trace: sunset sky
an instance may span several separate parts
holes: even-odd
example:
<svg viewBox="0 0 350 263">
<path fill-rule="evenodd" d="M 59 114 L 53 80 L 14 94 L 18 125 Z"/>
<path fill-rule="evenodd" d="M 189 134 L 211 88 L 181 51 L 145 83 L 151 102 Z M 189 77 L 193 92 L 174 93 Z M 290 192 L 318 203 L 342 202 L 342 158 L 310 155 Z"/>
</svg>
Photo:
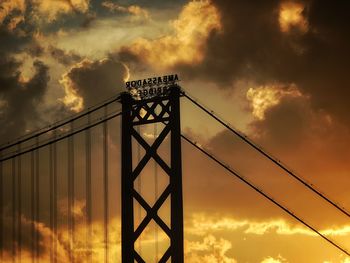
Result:
<svg viewBox="0 0 350 263">
<path fill-rule="evenodd" d="M 350 42 L 349 1 L 326 1 L 318 0 L 292 1 L 197 0 L 0 0 L 0 144 L 81 111 L 125 90 L 125 81 L 177 73 L 182 88 L 284 163 L 295 172 L 345 209 L 350 212 L 350 80 L 349 76 Z M 189 144 L 182 141 L 185 242 L 185 262 L 192 263 L 350 263 L 350 258 L 300 224 L 277 207 L 232 176 Z M 313 194 L 308 190 L 183 98 L 181 104 L 182 132 L 223 160 L 246 178 L 345 249 L 350 252 L 350 219 Z M 110 242 L 110 259 L 120 260 L 120 121 L 109 122 L 109 195 L 111 200 L 109 208 Z M 94 164 L 95 192 L 93 207 L 94 259 L 98 263 L 103 261 L 103 210 L 99 205 L 102 199 L 102 180 L 98 175 L 101 164 Z M 75 239 L 82 242 L 85 237 L 85 210 L 84 194 L 79 185 L 85 185 L 83 163 L 85 157 L 76 150 L 76 199 L 73 213 L 76 221 Z M 4 238 L 10 240 L 4 244 L 4 262 L 12 262 L 10 250 L 11 222 L 11 192 L 3 190 L 4 196 Z M 35 223 L 42 240 L 41 261 L 46 262 L 50 257 L 46 242 L 52 233 L 47 223 L 47 214 L 43 213 L 43 220 Z M 67 230 L 62 218 L 58 238 L 59 262 L 67 262 Z M 143 238 L 142 254 L 152 262 L 154 229 L 150 228 Z M 57 203 L 62 217 L 66 216 L 66 175 L 62 169 L 62 184 Z M 23 262 L 30 262 L 30 241 L 26 240 L 21 257 Z M 27 234 L 30 224 L 30 216 L 24 207 L 21 221 Z M 4 164 L 4 185 L 10 182 L 11 162 Z M 92 131 L 93 147 L 99 148 L 101 130 Z M 145 136 L 153 137 L 153 127 L 140 132 Z M 163 235 L 159 232 L 160 250 L 166 247 Z M 75 143 L 83 145 L 83 135 L 75 137 Z M 147 176 L 143 181 L 145 192 L 150 188 Z M 101 159 L 101 150 L 95 150 L 96 163 Z M 151 177 L 153 172 L 152 163 L 146 172 Z M 57 151 L 65 151 L 63 143 Z M 30 192 L 23 190 L 23 198 Z M 78 252 L 76 262 L 80 262 Z M 30 174 L 22 168 L 24 174 Z"/>
</svg>

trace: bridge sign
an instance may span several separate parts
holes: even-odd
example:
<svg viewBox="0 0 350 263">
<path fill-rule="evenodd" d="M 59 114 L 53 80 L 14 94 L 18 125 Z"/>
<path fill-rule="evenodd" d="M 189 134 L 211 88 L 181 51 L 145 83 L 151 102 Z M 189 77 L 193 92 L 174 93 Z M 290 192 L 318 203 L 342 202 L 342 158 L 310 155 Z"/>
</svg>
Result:
<svg viewBox="0 0 350 263">
<path fill-rule="evenodd" d="M 133 96 L 134 98 L 139 99 L 144 99 L 151 98 L 157 96 L 169 95 L 169 87 L 176 85 L 179 80 L 177 73 L 172 75 L 168 75 L 149 78 L 125 82 L 126 88 Z"/>
</svg>

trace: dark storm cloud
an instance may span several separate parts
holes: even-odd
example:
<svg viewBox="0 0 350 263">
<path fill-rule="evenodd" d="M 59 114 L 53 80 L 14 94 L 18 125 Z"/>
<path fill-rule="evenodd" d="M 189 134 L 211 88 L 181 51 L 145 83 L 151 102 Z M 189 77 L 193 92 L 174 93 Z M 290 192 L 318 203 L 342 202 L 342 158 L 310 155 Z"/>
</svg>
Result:
<svg viewBox="0 0 350 263">
<path fill-rule="evenodd" d="M 313 119 L 312 118 L 312 110 L 310 109 L 308 101 L 302 97 L 287 97 L 282 99 L 279 104 L 271 108 L 266 111 L 264 120 L 258 120 L 254 121 L 250 124 L 255 133 L 263 136 L 265 142 L 274 143 L 278 145 L 283 144 L 284 148 L 294 147 L 295 148 L 297 144 L 303 143 L 302 140 L 306 135 L 310 131 Z"/>
<path fill-rule="evenodd" d="M 24 82 L 20 80 L 19 63 L 10 58 L 4 56 L 0 63 L 0 97 L 2 104 L 0 123 L 0 127 L 6 127 L 6 129 L 1 129 L 0 132 L 1 141 L 3 142 L 24 133 L 25 129 L 30 127 L 37 121 L 39 117 L 36 106 L 41 102 L 45 93 L 47 87 L 47 83 L 49 79 L 48 72 L 48 67 L 40 61 L 35 61 L 33 65 L 35 72 L 34 76 L 28 81 Z"/>
<path fill-rule="evenodd" d="M 309 10 L 309 21 L 312 32 L 305 40 L 308 51 L 303 57 L 302 68 L 297 72 L 300 76 L 298 79 L 300 85 L 306 92 L 311 94 L 316 107 L 325 109 L 350 122 L 348 113 L 349 107 L 348 98 L 350 95 L 350 80 L 348 76 L 348 64 L 350 57 L 349 44 L 350 46 L 350 37 L 349 32 L 350 28 L 350 24 L 347 18 L 350 11 L 350 2 L 344 1 L 334 2 L 333 5 L 324 1 L 315 1 L 311 3 Z"/>
<path fill-rule="evenodd" d="M 212 81 L 227 82 L 247 74 L 255 74 L 254 62 L 259 63 L 263 61 L 269 61 L 274 64 L 273 57 L 277 43 L 274 36 L 279 35 L 278 19 L 277 15 L 278 1 L 219 1 L 213 1 L 214 5 L 218 8 L 221 14 L 223 29 L 222 34 L 215 34 L 208 40 L 207 53 L 205 59 L 198 67 L 193 67 L 189 74 L 198 74 L 206 76 Z M 186 66 L 183 70 L 187 70 Z"/>
<path fill-rule="evenodd" d="M 66 89 L 74 91 L 77 95 L 83 99 L 84 107 L 89 107 L 121 92 L 124 86 L 124 79 L 127 74 L 127 68 L 121 63 L 109 58 L 95 61 L 85 60 L 72 67 L 69 72 L 65 74 L 62 80 Z"/>
<path fill-rule="evenodd" d="M 194 74 L 206 74 L 215 81 L 230 81 L 244 77 L 252 78 L 261 83 L 276 81 L 291 83 L 296 83 L 301 90 L 311 95 L 314 106 L 319 109 L 324 109 L 348 121 L 350 120 L 347 113 L 350 82 L 348 75 L 347 64 L 350 58 L 348 47 L 350 43 L 348 14 L 350 10 L 350 3 L 346 1 L 328 3 L 316 0 L 305 3 L 304 15 L 308 23 L 308 32 L 298 34 L 294 32 L 281 32 L 278 18 L 280 1 L 258 1 L 254 3 L 245 1 L 228 1 L 214 0 L 214 4 L 221 10 L 224 31 L 223 35 L 217 35 L 210 39 L 207 57 L 198 70 L 194 69 Z"/>
<path fill-rule="evenodd" d="M 27 35 L 23 36 L 19 36 L 9 31 L 5 28 L 5 26 L 0 24 L 0 52 L 2 52 L 6 54 L 9 52 L 16 52 L 20 50 L 28 44 L 32 39 L 32 37 Z"/>
<path fill-rule="evenodd" d="M 310 1 L 291 1 L 305 8 L 300 15 L 305 19 L 302 29 L 293 23 L 288 31 L 283 31 L 279 22 L 280 8 L 286 1 L 269 0 L 265 1 L 237 1 L 213 0 L 212 2 L 220 11 L 223 30 L 219 33 L 214 31 L 208 41 L 204 60 L 198 64 L 178 64 L 173 68 L 187 78 L 202 78 L 218 84 L 223 87 L 232 87 L 232 81 L 243 79 L 251 79 L 260 84 L 265 84 L 273 82 L 294 83 L 305 93 L 311 95 L 313 106 L 318 109 L 324 109 L 346 121 L 350 121 L 348 114 L 348 98 L 350 94 L 350 81 L 348 77 L 348 62 L 350 58 L 349 46 L 350 42 L 348 13 L 350 12 L 350 3 L 346 1 L 328 2 L 316 0 Z M 126 49 L 122 49 L 121 58 L 125 61 L 135 62 L 139 63 L 141 58 L 137 58 Z"/>
</svg>

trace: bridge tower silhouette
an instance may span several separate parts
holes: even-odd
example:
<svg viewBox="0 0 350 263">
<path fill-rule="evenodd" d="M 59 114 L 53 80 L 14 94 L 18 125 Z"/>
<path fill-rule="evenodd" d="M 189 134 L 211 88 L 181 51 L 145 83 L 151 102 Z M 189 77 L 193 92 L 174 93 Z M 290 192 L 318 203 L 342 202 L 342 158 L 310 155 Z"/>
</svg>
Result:
<svg viewBox="0 0 350 263">
<path fill-rule="evenodd" d="M 159 262 L 168 262 L 169 258 L 173 262 L 180 263 L 184 262 L 183 235 L 183 208 L 182 185 L 181 146 L 180 111 L 180 87 L 175 85 L 168 88 L 166 92 L 154 97 L 136 100 L 132 97 L 130 93 L 125 93 L 121 94 L 122 112 L 122 185 L 122 194 L 121 198 L 122 206 L 122 263 L 139 262 L 145 262 L 135 249 L 135 244 L 152 219 L 170 239 L 170 245 L 163 255 L 161 255 Z M 169 177 L 169 182 L 165 189 L 159 196 L 152 207 L 142 195 L 135 187 L 135 181 L 140 175 L 151 158 L 160 166 Z M 152 145 L 149 145 L 143 136 L 134 127 L 143 125 L 161 123 L 163 128 L 155 139 Z M 170 167 L 167 163 L 156 151 L 170 133 Z M 132 139 L 145 149 L 145 155 L 138 161 L 133 170 L 133 154 Z M 158 214 L 158 210 L 163 206 L 170 196 L 170 228 Z M 135 227 L 134 200 L 138 202 L 146 212 L 146 215 L 137 227 Z"/>
</svg>

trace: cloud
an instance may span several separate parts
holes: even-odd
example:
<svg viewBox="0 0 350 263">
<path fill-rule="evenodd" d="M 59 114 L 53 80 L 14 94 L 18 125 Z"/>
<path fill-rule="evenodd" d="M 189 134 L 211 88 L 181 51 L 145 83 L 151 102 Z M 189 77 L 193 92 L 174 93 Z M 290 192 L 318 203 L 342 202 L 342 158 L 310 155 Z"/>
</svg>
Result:
<svg viewBox="0 0 350 263">
<path fill-rule="evenodd" d="M 89 241 L 92 247 L 91 252 L 87 246 L 87 237 L 85 224 L 76 224 L 75 227 L 74 236 L 75 242 L 73 247 L 70 242 L 69 230 L 63 225 L 59 226 L 57 234 L 56 236 L 50 228 L 43 223 L 39 223 L 35 222 L 34 226 L 39 236 L 40 253 L 38 259 L 44 262 L 50 262 L 51 245 L 51 241 L 56 244 L 57 248 L 56 255 L 57 262 L 61 263 L 70 261 L 69 255 L 72 254 L 75 262 L 79 263 L 86 262 L 86 256 L 91 253 L 93 259 L 97 262 L 102 262 L 105 256 L 104 243 L 104 230 L 103 225 L 99 222 L 94 222 L 91 226 L 93 230 L 91 238 Z M 120 235 L 120 220 L 116 219 L 110 220 L 109 235 L 109 257 L 115 259 L 120 259 L 121 255 L 120 252 Z M 31 262 L 31 243 L 29 243 L 27 247 L 22 247 L 21 254 L 21 262 Z M 7 263 L 19 260 L 19 255 L 15 254 L 14 259 L 10 248 L 5 248 L 2 262 Z M 31 222 L 26 220 L 28 229 L 31 227 Z M 32 242 L 31 237 L 28 237 L 27 241 Z"/>
<path fill-rule="evenodd" d="M 290 237 L 294 235 L 301 240 L 302 246 L 308 248 L 309 253 L 299 262 L 307 262 L 309 256 L 313 259 L 314 247 L 309 243 L 304 243 L 303 237 L 315 237 L 310 233 L 306 232 L 280 233 L 273 231 L 275 221 L 260 222 L 261 226 L 271 223 L 273 229 L 264 229 L 266 236 L 259 232 L 247 232 L 249 225 L 259 223 L 246 220 L 237 220 L 223 215 L 201 214 L 192 215 L 192 221 L 186 221 L 185 228 L 185 256 L 186 262 L 195 263 L 234 263 L 250 259 L 253 263 L 262 258 L 261 262 L 281 263 L 290 262 L 278 254 L 279 244 L 274 251 L 272 245 L 277 240 L 281 240 L 284 255 L 292 262 L 294 257 L 289 257 L 300 248 L 291 245 L 298 239 L 291 239 L 291 244 L 280 236 Z M 69 253 L 72 253 L 75 262 L 86 262 L 86 256 L 91 252 L 94 261 L 102 262 L 105 257 L 104 223 L 99 220 L 92 222 L 92 235 L 90 239 L 92 250 L 89 251 L 85 221 L 75 221 L 74 236 L 74 245 L 71 244 L 71 238 L 69 229 L 64 221 L 58 223 L 57 235 L 44 223 L 35 222 L 34 226 L 39 236 L 40 253 L 38 258 L 42 261 L 49 261 L 52 241 L 57 245 L 57 262 L 69 262 Z M 109 218 L 109 260 L 120 260 L 121 252 L 121 223 L 119 218 Z M 32 240 L 30 236 L 32 223 L 31 221 L 22 216 L 22 232 L 28 234 L 26 237 L 22 236 L 22 242 L 21 258 L 23 262 L 30 261 Z M 153 259 L 152 251 L 154 244 L 154 228 L 147 228 L 146 234 L 142 236 L 142 255 L 147 261 Z M 11 240 L 5 241 L 3 262 L 12 262 L 11 250 L 12 246 Z M 254 254 L 249 253 L 251 246 L 242 238 L 241 231 L 245 237 L 249 238 L 253 244 L 259 244 Z M 168 244 L 159 234 L 160 248 L 167 248 Z M 289 225 L 285 222 L 280 221 L 280 225 L 289 229 L 297 230 L 297 228 Z M 11 222 L 5 229 L 4 235 L 11 236 Z M 273 235 L 273 243 L 267 240 Z M 17 260 L 19 255 L 14 255 Z M 10 219 L 6 217 L 5 222 Z M 267 255 L 278 255 L 273 257 Z M 321 258 L 325 256 L 323 252 Z M 238 228 L 232 225 L 240 226 Z M 316 237 L 313 241 L 317 241 Z"/>
<path fill-rule="evenodd" d="M 286 33 L 290 31 L 294 28 L 295 28 L 301 32 L 304 33 L 308 31 L 308 23 L 303 13 L 305 10 L 305 6 L 303 3 L 288 1 L 286 1 L 281 3 L 279 11 L 279 22 L 281 31 Z"/>
<path fill-rule="evenodd" d="M 26 9 L 26 4 L 25 0 L 5 0 L 0 3 L 0 25 L 5 24 L 6 28 L 10 31 L 14 31 L 18 24 L 22 22 L 24 22 L 24 15 L 23 15 Z"/>
<path fill-rule="evenodd" d="M 56 20 L 59 16 L 63 14 L 78 13 L 86 13 L 89 9 L 90 0 L 56 0 L 46 1 L 36 0 L 32 0 L 33 5 L 35 12 L 36 18 L 40 20 L 44 20 L 48 22 L 52 22 Z"/>
<path fill-rule="evenodd" d="M 252 115 L 258 119 L 263 120 L 265 116 L 265 111 L 274 106 L 278 105 L 283 97 L 287 96 L 294 97 L 298 97 L 302 95 L 295 84 L 286 85 L 284 86 L 280 84 L 271 84 L 273 85 L 268 85 L 251 88 L 249 88 L 246 94 L 247 99 L 250 103 L 252 110 Z"/>
<path fill-rule="evenodd" d="M 227 251 L 231 249 L 232 245 L 229 241 L 222 238 L 218 239 L 212 235 L 207 235 L 209 236 L 204 237 L 202 241 L 195 241 L 193 242 L 189 241 L 185 241 L 185 255 L 186 261 L 193 263 L 236 263 L 237 261 L 233 258 L 226 256 Z"/>
<path fill-rule="evenodd" d="M 262 260 L 261 263 L 283 263 L 283 262 L 287 263 L 289 261 L 286 261 L 283 257 L 279 256 L 278 258 L 268 257 Z"/>
<path fill-rule="evenodd" d="M 191 226 L 185 230 L 193 235 L 204 236 L 209 233 L 228 232 L 242 231 L 245 234 L 260 235 L 260 236 L 271 233 L 275 233 L 278 235 L 303 235 L 317 237 L 317 234 L 307 228 L 300 225 L 292 225 L 287 221 L 280 219 L 267 219 L 259 221 L 255 221 L 250 219 L 236 219 L 229 216 L 222 216 L 199 213 L 195 213 L 191 215 L 190 219 L 187 223 Z M 330 236 L 350 236 L 350 225 L 344 225 L 337 228 L 329 228 L 320 230 L 323 235 Z"/>
<path fill-rule="evenodd" d="M 309 135 L 311 126 L 310 122 L 314 121 L 315 125 L 320 125 L 318 117 L 310 108 L 310 101 L 304 97 L 286 96 L 281 99 L 279 103 L 270 108 L 265 111 L 263 117 L 254 122 L 254 121 L 250 124 L 255 135 L 262 136 L 261 142 L 262 141 L 276 144 L 284 142 L 284 147 L 287 147 L 289 143 L 293 144 L 298 143 L 302 143 L 302 139 Z"/>
<path fill-rule="evenodd" d="M 78 55 L 73 52 L 69 52 L 54 46 L 50 45 L 48 48 L 50 55 L 60 63 L 67 66 L 80 61 L 83 60 L 81 56 Z"/>
<path fill-rule="evenodd" d="M 36 126 L 40 118 L 37 109 L 37 105 L 42 101 L 47 89 L 47 84 L 49 79 L 48 68 L 44 63 L 38 60 L 34 61 L 33 65 L 34 73 L 30 79 L 26 80 L 21 80 L 18 69 L 21 64 L 12 59 L 4 57 L 4 58 L 0 63 L 0 97 L 2 102 L 0 124 L 2 127 L 6 127 L 6 129 L 1 129 L 0 136 L 3 142 L 21 134 L 24 133 L 25 129 L 30 129 Z"/>
<path fill-rule="evenodd" d="M 332 246 L 326 243 L 311 231 L 299 225 L 293 225 L 284 220 L 266 219 L 259 221 L 248 219 L 240 219 L 220 213 L 193 213 L 185 222 L 185 245 L 186 259 L 191 258 L 190 256 L 195 255 L 194 262 L 198 262 L 209 259 L 213 262 L 225 262 L 226 257 L 234 262 L 278 262 L 282 263 L 291 262 L 310 262 L 310 260 L 320 260 L 326 258 L 339 257 L 340 253 L 332 248 Z M 345 245 L 350 234 L 346 226 L 342 227 L 344 238 L 341 244 Z M 325 228 L 323 233 L 333 240 L 337 237 L 337 233 L 329 234 Z M 306 249 L 310 252 L 302 256 L 298 256 L 299 249 Z M 250 253 L 252 248 L 254 248 L 254 253 Z M 324 248 L 321 253 L 318 250 Z M 216 257 L 221 255 L 220 260 Z M 334 262 L 340 262 L 339 258 L 338 260 Z"/>
<path fill-rule="evenodd" d="M 171 67 L 177 64 L 197 64 L 203 61 L 206 48 L 206 40 L 212 32 L 220 30 L 221 26 L 220 21 L 220 14 L 214 5 L 208 0 L 202 0 L 200 1 L 192 1 L 185 5 L 178 18 L 172 22 L 173 34 L 164 36 L 157 39 L 150 40 L 142 38 L 132 44 L 121 49 L 120 57 L 125 60 L 132 58 L 139 60 L 156 69 L 162 69 Z"/>
<path fill-rule="evenodd" d="M 145 9 L 137 5 L 124 6 L 114 3 L 110 1 L 103 1 L 101 5 L 106 8 L 110 11 L 112 12 L 116 12 L 127 13 L 140 18 L 146 19 L 146 20 L 150 18 L 149 12 Z"/>
<path fill-rule="evenodd" d="M 168 48 L 161 46 L 162 38 L 151 40 L 143 40 L 138 44 L 134 44 L 125 49 L 127 54 L 137 56 L 139 63 L 154 64 L 170 66 L 185 78 L 190 79 L 201 79 L 214 83 L 219 87 L 225 89 L 234 89 L 232 83 L 238 80 L 245 79 L 256 82 L 258 86 L 270 83 L 294 83 L 303 94 L 309 95 L 312 107 L 318 110 L 323 110 L 334 116 L 341 121 L 349 123 L 350 119 L 347 113 L 347 100 L 350 83 L 346 70 L 350 55 L 347 51 L 350 41 L 347 32 L 346 10 L 350 8 L 348 2 L 328 3 L 318 0 L 305 2 L 299 1 L 281 1 L 270 0 L 252 4 L 242 1 L 213 0 L 211 5 L 216 11 L 220 20 L 220 34 L 203 34 L 201 40 L 194 43 L 204 42 L 205 52 L 196 52 L 204 50 L 196 45 L 183 52 L 187 55 L 183 57 L 181 50 L 171 53 L 175 48 Z M 166 50 L 157 58 L 150 49 L 159 50 Z M 208 25 L 208 31 L 218 29 L 218 23 Z M 167 57 L 166 62 L 162 62 L 162 57 Z"/>
<path fill-rule="evenodd" d="M 123 89 L 125 79 L 128 75 L 128 71 L 125 65 L 112 59 L 108 58 L 94 61 L 86 59 L 76 64 L 66 73 L 62 77 L 60 81 L 64 88 L 65 92 L 65 96 L 63 99 L 63 103 L 73 111 L 79 111 L 86 107 L 93 106 L 93 105 L 117 94 Z"/>
<path fill-rule="evenodd" d="M 24 12 L 26 8 L 26 5 L 24 0 L 5 0 L 1 2 L 0 9 L 0 23 L 3 23 L 4 19 L 12 12 L 16 10 L 21 11 L 19 12 Z"/>
</svg>

